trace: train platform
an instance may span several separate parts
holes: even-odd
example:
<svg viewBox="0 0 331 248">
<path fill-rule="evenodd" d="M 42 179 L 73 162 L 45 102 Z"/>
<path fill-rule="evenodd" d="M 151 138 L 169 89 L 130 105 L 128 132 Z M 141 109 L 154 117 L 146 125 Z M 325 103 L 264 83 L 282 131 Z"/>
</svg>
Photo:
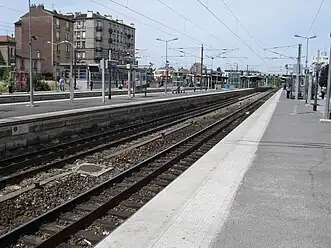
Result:
<svg viewBox="0 0 331 248">
<path fill-rule="evenodd" d="M 70 95 L 69 91 L 63 91 L 56 90 L 52 91 L 35 91 L 33 97 L 36 102 L 48 100 L 48 101 L 52 100 L 56 100 L 69 99 Z M 0 105 L 4 104 L 19 103 L 29 103 L 30 99 L 30 94 L 26 92 L 14 92 L 13 94 L 9 94 L 6 92 L 0 94 Z M 102 95 L 102 91 L 99 89 L 89 91 L 91 90 L 75 90 L 74 95 L 75 98 L 100 97 Z M 112 95 L 127 95 L 127 89 L 112 88 Z M 163 88 L 148 88 L 146 93 L 161 93 L 166 90 Z M 184 89 L 187 91 L 194 90 L 191 88 L 187 88 L 189 89 Z M 143 92 L 137 92 L 140 94 Z M 171 92 L 170 90 L 167 91 Z"/>
<path fill-rule="evenodd" d="M 169 93 L 165 94 L 164 92 L 156 93 L 148 93 L 145 97 L 145 94 L 137 94 L 133 97 L 129 98 L 127 94 L 125 95 L 114 95 L 110 100 L 106 95 L 106 101 L 103 105 L 101 97 L 90 97 L 73 99 L 75 100 L 72 104 L 69 99 L 50 100 L 34 102 L 36 107 L 30 107 L 29 102 L 22 102 L 6 104 L 0 104 L 0 119 L 11 118 L 30 115 L 43 114 L 48 114 L 51 112 L 61 112 L 71 110 L 82 110 L 92 108 L 96 108 L 100 107 L 111 106 L 115 107 L 121 104 L 131 104 L 141 102 L 155 101 L 159 100 L 160 101 L 172 98 L 186 97 L 206 94 L 220 92 L 227 92 L 230 90 L 215 90 L 201 91 L 201 90 L 193 92 L 194 91 L 186 91 L 185 93 L 175 94 Z"/>
<path fill-rule="evenodd" d="M 320 123 L 321 116 L 320 112 L 315 112 L 303 102 L 286 99 L 285 93 L 281 89 L 261 107 L 159 194 L 96 246 L 98 248 L 150 248 L 173 247 L 180 248 L 209 247 L 213 248 L 238 247 L 287 247 L 314 248 L 331 246 L 331 172 L 331 123 Z"/>
</svg>

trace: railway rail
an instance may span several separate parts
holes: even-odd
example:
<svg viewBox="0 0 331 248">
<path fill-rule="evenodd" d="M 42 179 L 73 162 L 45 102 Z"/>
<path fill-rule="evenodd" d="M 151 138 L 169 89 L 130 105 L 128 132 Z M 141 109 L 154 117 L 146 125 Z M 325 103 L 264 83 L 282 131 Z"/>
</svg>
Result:
<svg viewBox="0 0 331 248">
<path fill-rule="evenodd" d="M 195 117 L 201 116 L 221 108 L 224 108 L 244 99 L 254 96 L 259 93 L 257 93 L 239 98 L 231 98 L 209 106 L 202 106 L 191 111 L 186 111 L 139 123 L 120 128 L 77 140 L 25 154 L 5 159 L 0 162 L 0 190 L 8 185 L 17 183 L 26 178 L 48 170 L 54 168 L 59 168 L 76 159 L 111 147 L 115 147 L 120 145 L 175 125 Z"/>
<path fill-rule="evenodd" d="M 84 238 L 83 230 L 95 225 L 101 225 L 109 231 L 113 229 L 124 220 L 130 216 L 145 203 L 165 187 L 224 137 L 230 131 L 265 101 L 273 92 L 262 93 L 257 100 L 239 108 L 239 109 L 170 147 L 162 151 L 118 175 L 74 198 L 1 236 L 0 241 L 1 247 L 30 247 L 39 248 L 68 247 L 77 246 L 77 233 L 80 233 L 79 240 L 83 239 L 91 245 L 92 243 Z M 102 218 L 106 216 L 110 216 L 112 221 L 108 221 Z"/>
</svg>

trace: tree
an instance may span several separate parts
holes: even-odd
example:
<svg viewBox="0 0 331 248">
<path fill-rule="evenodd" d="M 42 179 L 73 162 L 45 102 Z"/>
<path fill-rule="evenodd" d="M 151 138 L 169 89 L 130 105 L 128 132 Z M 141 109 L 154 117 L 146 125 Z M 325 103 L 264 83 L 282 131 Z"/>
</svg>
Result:
<svg viewBox="0 0 331 248">
<path fill-rule="evenodd" d="M 320 80 L 319 84 L 322 88 L 323 86 L 326 87 L 327 85 L 328 75 L 329 65 L 325 65 L 327 66 L 324 66 L 321 70 Z"/>
</svg>

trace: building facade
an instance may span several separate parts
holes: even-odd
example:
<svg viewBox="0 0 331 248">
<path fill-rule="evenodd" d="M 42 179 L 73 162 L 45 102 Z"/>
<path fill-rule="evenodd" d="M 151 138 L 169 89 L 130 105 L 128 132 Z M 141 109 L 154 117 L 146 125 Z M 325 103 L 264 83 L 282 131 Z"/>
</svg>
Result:
<svg viewBox="0 0 331 248">
<path fill-rule="evenodd" d="M 10 36 L 6 35 L 1 35 L 0 38 L 0 66 L 5 66 L 9 68 L 13 64 L 15 63 L 15 55 L 16 43 L 14 38 Z"/>
<path fill-rule="evenodd" d="M 118 60 L 121 65 L 127 63 L 130 58 L 134 58 L 135 52 L 135 28 L 132 26 L 124 24 L 122 20 L 114 20 L 109 16 L 104 16 L 97 12 L 88 11 L 87 13 L 75 13 L 74 16 L 75 23 L 74 28 L 74 41 L 77 51 L 77 60 L 86 64 L 90 64 L 99 63 L 102 58 L 108 59 L 111 50 L 111 59 Z"/>
<path fill-rule="evenodd" d="M 73 52 L 74 52 L 70 43 L 73 43 L 73 25 L 74 21 L 69 17 L 60 13 L 55 10 L 48 10 L 44 8 L 44 5 L 32 5 L 30 10 L 31 16 L 32 53 L 32 57 L 35 61 L 33 70 L 40 68 L 37 72 L 53 75 L 54 78 L 59 76 L 64 70 L 68 70 L 72 62 Z M 21 16 L 19 21 L 15 23 L 16 52 L 18 57 L 24 60 L 29 53 L 29 13 L 27 13 Z M 25 65 L 23 69 L 29 72 L 29 64 L 21 61 Z M 21 67 L 18 63 L 16 67 Z M 68 41 L 68 43 L 64 43 L 64 41 Z"/>
<path fill-rule="evenodd" d="M 322 65 L 323 66 L 324 66 L 329 63 L 329 56 L 327 52 L 322 52 L 321 50 L 320 54 L 319 61 Z M 311 69 L 313 69 L 315 64 L 317 63 L 318 59 L 319 58 L 315 55 L 316 56 L 312 56 L 311 59 L 310 66 L 311 64 Z"/>
</svg>

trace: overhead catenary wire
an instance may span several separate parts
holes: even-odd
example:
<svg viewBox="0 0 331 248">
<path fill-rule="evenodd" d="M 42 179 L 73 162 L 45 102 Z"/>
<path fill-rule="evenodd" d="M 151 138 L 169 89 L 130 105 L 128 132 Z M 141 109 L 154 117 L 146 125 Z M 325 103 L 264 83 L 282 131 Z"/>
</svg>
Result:
<svg viewBox="0 0 331 248">
<path fill-rule="evenodd" d="M 5 6 L 1 4 L 0 3 L 0 7 L 5 8 L 14 12 L 20 13 L 23 14 L 25 13 L 21 11 L 10 7 Z"/>
<path fill-rule="evenodd" d="M 225 24 L 214 12 L 203 3 L 199 0 L 196 1 L 198 2 L 210 13 L 222 24 L 233 34 L 250 50 L 258 57 L 267 65 L 269 64 L 253 49 L 241 38 Z"/>
<path fill-rule="evenodd" d="M 319 14 L 324 2 L 326 1 L 324 0 L 322 0 L 316 13 L 314 17 L 307 33 L 307 37 L 310 33 L 310 32 L 312 29 Z"/>
<path fill-rule="evenodd" d="M 159 28 L 153 26 L 149 24 L 143 22 L 134 18 L 123 13 L 108 7 L 108 6 L 105 5 L 98 2 L 94 0 L 88 0 L 98 5 L 114 12 L 127 17 L 131 19 L 136 22 L 140 23 L 146 26 L 150 27 L 159 31 L 163 33 L 171 36 L 175 38 L 175 37 L 172 33 L 168 32 L 165 31 Z"/>
<path fill-rule="evenodd" d="M 178 11 L 173 8 L 167 4 L 163 1 L 161 0 L 156 0 L 166 7 L 175 13 L 180 16 L 193 25 L 209 35 L 210 36 L 218 40 L 219 41 L 226 43 L 227 42 L 225 42 L 219 37 L 207 31 L 206 28 L 204 28 L 199 25 L 195 23 L 185 16 Z"/>
<path fill-rule="evenodd" d="M 307 34 L 308 37 L 313 27 L 318 16 L 323 5 L 325 1 L 326 0 L 322 0 L 319 6 L 313 19 L 309 27 Z M 285 53 L 288 49 L 288 48 L 283 52 Z M 306 39 L 302 38 L 302 42 L 303 41 Z"/>
<path fill-rule="evenodd" d="M 107 0 L 121 7 L 131 11 L 132 12 L 143 17 L 152 21 L 173 31 L 179 34 L 195 41 L 199 43 L 200 44 L 205 44 L 205 46 L 211 47 L 211 48 L 213 47 L 209 45 L 181 31 L 175 29 L 170 26 L 159 21 L 155 19 L 137 11 L 123 4 L 117 2 L 113 0 Z M 89 0 L 92 1 L 94 0 Z M 173 34 L 172 35 L 173 37 Z"/>
<path fill-rule="evenodd" d="M 252 39 L 259 45 L 261 49 L 263 49 L 263 45 L 256 39 L 252 36 L 252 35 L 246 28 L 235 14 L 225 1 L 226 0 L 220 0 L 225 6 L 236 20 L 242 27 L 247 33 L 250 37 Z"/>
</svg>

